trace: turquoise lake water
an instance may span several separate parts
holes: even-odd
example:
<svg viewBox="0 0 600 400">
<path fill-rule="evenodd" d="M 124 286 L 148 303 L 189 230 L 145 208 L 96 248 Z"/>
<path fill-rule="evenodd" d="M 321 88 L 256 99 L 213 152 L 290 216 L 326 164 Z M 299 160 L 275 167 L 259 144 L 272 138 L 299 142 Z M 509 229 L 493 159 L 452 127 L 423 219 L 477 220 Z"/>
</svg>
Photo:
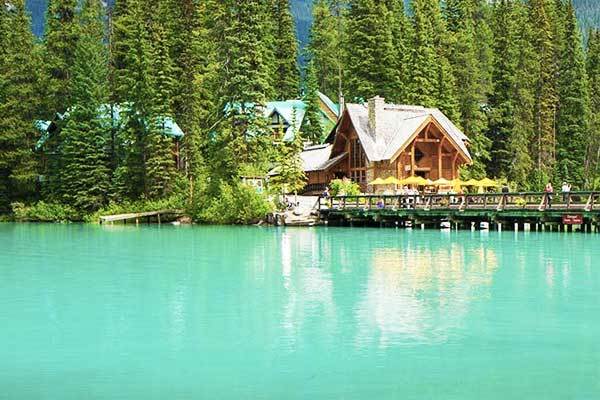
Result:
<svg viewBox="0 0 600 400">
<path fill-rule="evenodd" d="M 335 228 L 293 229 L 222 227 L 119 226 L 0 224 L 0 399 L 600 399 L 600 235 L 547 233 L 406 231 L 390 229 Z"/>
</svg>

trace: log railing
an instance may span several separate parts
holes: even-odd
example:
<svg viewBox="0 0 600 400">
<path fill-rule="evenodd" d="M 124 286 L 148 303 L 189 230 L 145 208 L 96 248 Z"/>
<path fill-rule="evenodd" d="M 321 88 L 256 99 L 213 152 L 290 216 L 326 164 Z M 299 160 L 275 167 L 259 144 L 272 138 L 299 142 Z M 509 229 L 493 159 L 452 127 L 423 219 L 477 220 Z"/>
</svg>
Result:
<svg viewBox="0 0 600 400">
<path fill-rule="evenodd" d="M 384 195 L 362 194 L 364 195 L 347 196 L 319 197 L 318 206 L 319 210 L 389 210 L 410 209 L 427 211 L 432 210 L 479 210 L 494 211 L 517 210 L 548 211 L 600 211 L 600 192 L 578 192 L 549 194 L 544 192 L 523 192 L 519 193 L 453 194 Z"/>
</svg>

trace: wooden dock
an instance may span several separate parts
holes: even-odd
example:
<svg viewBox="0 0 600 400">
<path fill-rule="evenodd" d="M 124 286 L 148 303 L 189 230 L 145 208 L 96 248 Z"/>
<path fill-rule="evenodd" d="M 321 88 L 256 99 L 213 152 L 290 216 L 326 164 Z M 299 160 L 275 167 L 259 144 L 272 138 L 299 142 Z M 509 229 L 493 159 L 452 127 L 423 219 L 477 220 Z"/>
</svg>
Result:
<svg viewBox="0 0 600 400">
<path fill-rule="evenodd" d="M 590 232 L 600 230 L 600 192 L 574 192 L 564 195 L 560 193 L 551 195 L 539 192 L 524 192 L 522 193 L 452 194 L 399 195 L 376 195 L 342 196 L 319 199 L 318 207 L 321 220 L 331 225 L 398 226 L 416 226 L 429 227 L 450 226 L 457 228 L 479 227 L 483 223 L 487 223 L 490 228 L 525 230 L 527 226 L 532 230 L 570 230 L 574 228 Z"/>
<path fill-rule="evenodd" d="M 165 217 L 170 217 L 170 218 L 183 216 L 184 212 L 180 210 L 161 210 L 157 211 L 152 211 L 136 213 L 131 213 L 112 215 L 102 216 L 98 219 L 100 224 L 119 222 L 127 223 L 127 221 L 132 221 L 138 224 L 145 219 L 149 224 L 153 218 L 154 218 L 158 224 L 161 224 Z"/>
</svg>

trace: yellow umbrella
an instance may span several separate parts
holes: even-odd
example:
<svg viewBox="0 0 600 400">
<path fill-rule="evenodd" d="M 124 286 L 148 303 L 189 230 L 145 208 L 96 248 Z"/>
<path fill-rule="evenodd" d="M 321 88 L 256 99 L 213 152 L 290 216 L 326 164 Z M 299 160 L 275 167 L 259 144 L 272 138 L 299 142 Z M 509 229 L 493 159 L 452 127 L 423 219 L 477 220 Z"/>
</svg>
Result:
<svg viewBox="0 0 600 400">
<path fill-rule="evenodd" d="M 498 187 L 499 185 L 498 183 L 488 178 L 485 178 L 478 182 L 479 183 L 475 186 L 482 187 Z"/>
<path fill-rule="evenodd" d="M 433 182 L 433 185 L 438 186 L 453 186 L 453 182 L 447 180 L 443 178 L 441 178 Z"/>
<path fill-rule="evenodd" d="M 368 184 L 373 185 L 384 185 L 386 184 L 384 180 L 381 178 L 376 178 L 376 179 Z"/>
<path fill-rule="evenodd" d="M 463 186 L 477 186 L 479 183 L 479 181 L 475 179 L 470 179 L 467 181 L 462 183 Z"/>
<path fill-rule="evenodd" d="M 393 185 L 397 185 L 401 184 L 401 181 L 400 181 L 396 178 L 393 176 L 391 176 L 382 181 L 385 183 L 383 184 Z"/>
<path fill-rule="evenodd" d="M 401 180 L 399 184 L 406 185 L 427 186 L 432 184 L 432 181 L 429 180 L 422 177 L 416 176 L 412 176 L 405 179 Z"/>
</svg>

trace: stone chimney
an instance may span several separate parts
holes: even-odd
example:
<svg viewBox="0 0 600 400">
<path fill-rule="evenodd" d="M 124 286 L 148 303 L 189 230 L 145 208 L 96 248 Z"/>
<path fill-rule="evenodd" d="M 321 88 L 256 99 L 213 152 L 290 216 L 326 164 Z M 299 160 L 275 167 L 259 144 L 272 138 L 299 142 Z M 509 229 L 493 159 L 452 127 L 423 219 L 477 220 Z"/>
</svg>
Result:
<svg viewBox="0 0 600 400">
<path fill-rule="evenodd" d="M 377 130 L 381 128 L 383 115 L 385 104 L 385 99 L 381 97 L 377 96 L 368 100 L 368 111 L 369 127 L 373 135 L 377 135 Z"/>
</svg>

